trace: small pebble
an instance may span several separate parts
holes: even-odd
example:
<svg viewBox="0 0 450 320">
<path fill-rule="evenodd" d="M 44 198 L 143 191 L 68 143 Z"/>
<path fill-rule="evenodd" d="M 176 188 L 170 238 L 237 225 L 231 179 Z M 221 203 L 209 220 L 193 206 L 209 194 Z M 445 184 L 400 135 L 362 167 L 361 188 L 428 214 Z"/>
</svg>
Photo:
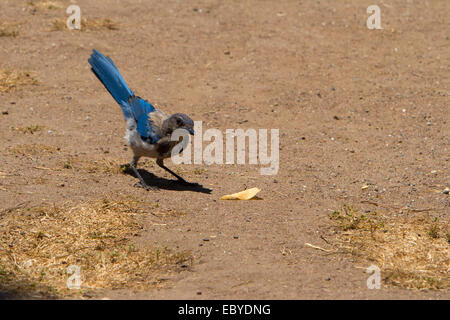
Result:
<svg viewBox="0 0 450 320">
<path fill-rule="evenodd" d="M 209 238 L 204 238 L 201 240 L 205 241 L 209 241 Z"/>
<path fill-rule="evenodd" d="M 240 237 L 236 236 L 233 236 L 234 239 L 238 239 Z"/>
<path fill-rule="evenodd" d="M 8 115 L 10 113 L 7 111 L 2 111 L 3 116 L 4 115 Z"/>
</svg>

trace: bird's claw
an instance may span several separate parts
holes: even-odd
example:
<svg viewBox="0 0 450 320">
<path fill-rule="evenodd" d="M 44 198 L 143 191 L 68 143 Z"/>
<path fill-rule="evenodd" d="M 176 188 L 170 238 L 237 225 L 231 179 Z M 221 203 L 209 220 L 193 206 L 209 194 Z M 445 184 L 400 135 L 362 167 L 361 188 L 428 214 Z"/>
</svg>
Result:
<svg viewBox="0 0 450 320">
<path fill-rule="evenodd" d="M 142 188 L 149 191 L 150 190 L 155 191 L 159 190 L 159 188 L 155 186 L 150 186 L 146 184 L 142 184 L 141 182 L 138 182 L 133 186 L 137 188 Z"/>
</svg>

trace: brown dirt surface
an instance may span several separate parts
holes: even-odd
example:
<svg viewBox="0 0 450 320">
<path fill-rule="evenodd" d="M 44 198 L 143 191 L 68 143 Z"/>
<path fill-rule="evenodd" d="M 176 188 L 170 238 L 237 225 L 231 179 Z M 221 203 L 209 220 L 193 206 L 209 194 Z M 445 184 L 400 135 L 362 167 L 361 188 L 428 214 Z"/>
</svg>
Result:
<svg viewBox="0 0 450 320">
<path fill-rule="evenodd" d="M 66 9 L 73 1 L 1 0 L 0 7 L 0 292 L 1 298 L 242 299 L 449 299 L 449 189 L 450 77 L 450 1 L 380 1 L 382 30 L 368 30 L 366 9 L 374 1 L 358 0 L 334 1 L 187 1 L 77 0 L 82 16 L 82 29 L 70 31 L 65 25 Z M 276 176 L 260 176 L 259 165 L 175 165 L 166 159 L 166 165 L 190 181 L 198 182 L 203 188 L 179 185 L 151 159 L 142 159 L 138 165 L 147 182 L 161 188 L 155 192 L 132 187 L 138 181 L 125 166 L 132 158 L 123 138 L 125 126 L 120 108 L 92 73 L 87 60 L 93 48 L 111 57 L 133 91 L 167 113 L 183 112 L 203 123 L 203 129 L 275 128 L 280 130 L 280 169 Z M 68 264 L 80 264 L 83 283 L 80 290 L 65 290 Z M 260 188 L 259 200 L 223 201 L 220 197 L 254 187 Z M 381 268 L 382 289 L 368 289 L 366 268 L 373 264 Z"/>
</svg>

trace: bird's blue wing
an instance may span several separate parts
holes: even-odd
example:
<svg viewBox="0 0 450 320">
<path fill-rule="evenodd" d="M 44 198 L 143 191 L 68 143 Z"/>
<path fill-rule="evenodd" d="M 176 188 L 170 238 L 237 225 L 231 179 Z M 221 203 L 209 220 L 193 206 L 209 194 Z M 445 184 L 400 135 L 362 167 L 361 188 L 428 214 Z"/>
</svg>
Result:
<svg viewBox="0 0 450 320">
<path fill-rule="evenodd" d="M 158 109 L 145 100 L 136 96 L 134 96 L 129 99 L 129 103 L 134 117 L 137 123 L 137 127 L 136 129 L 143 139 L 148 142 L 153 144 L 157 142 L 161 138 L 158 134 L 159 130 L 155 130 L 159 128 L 153 128 L 151 123 L 150 118 L 151 113 Z"/>
</svg>

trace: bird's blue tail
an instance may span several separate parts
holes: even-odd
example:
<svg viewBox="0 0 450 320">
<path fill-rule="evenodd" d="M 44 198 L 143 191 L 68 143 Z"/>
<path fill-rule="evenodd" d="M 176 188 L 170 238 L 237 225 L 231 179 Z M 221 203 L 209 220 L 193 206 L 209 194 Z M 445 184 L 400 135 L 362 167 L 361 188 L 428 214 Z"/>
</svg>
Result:
<svg viewBox="0 0 450 320">
<path fill-rule="evenodd" d="M 92 70 L 121 107 L 125 117 L 125 119 L 132 118 L 133 116 L 130 104 L 128 102 L 130 97 L 134 96 L 134 93 L 129 88 L 112 60 L 94 49 L 92 54 L 88 61 L 92 67 Z"/>
</svg>

